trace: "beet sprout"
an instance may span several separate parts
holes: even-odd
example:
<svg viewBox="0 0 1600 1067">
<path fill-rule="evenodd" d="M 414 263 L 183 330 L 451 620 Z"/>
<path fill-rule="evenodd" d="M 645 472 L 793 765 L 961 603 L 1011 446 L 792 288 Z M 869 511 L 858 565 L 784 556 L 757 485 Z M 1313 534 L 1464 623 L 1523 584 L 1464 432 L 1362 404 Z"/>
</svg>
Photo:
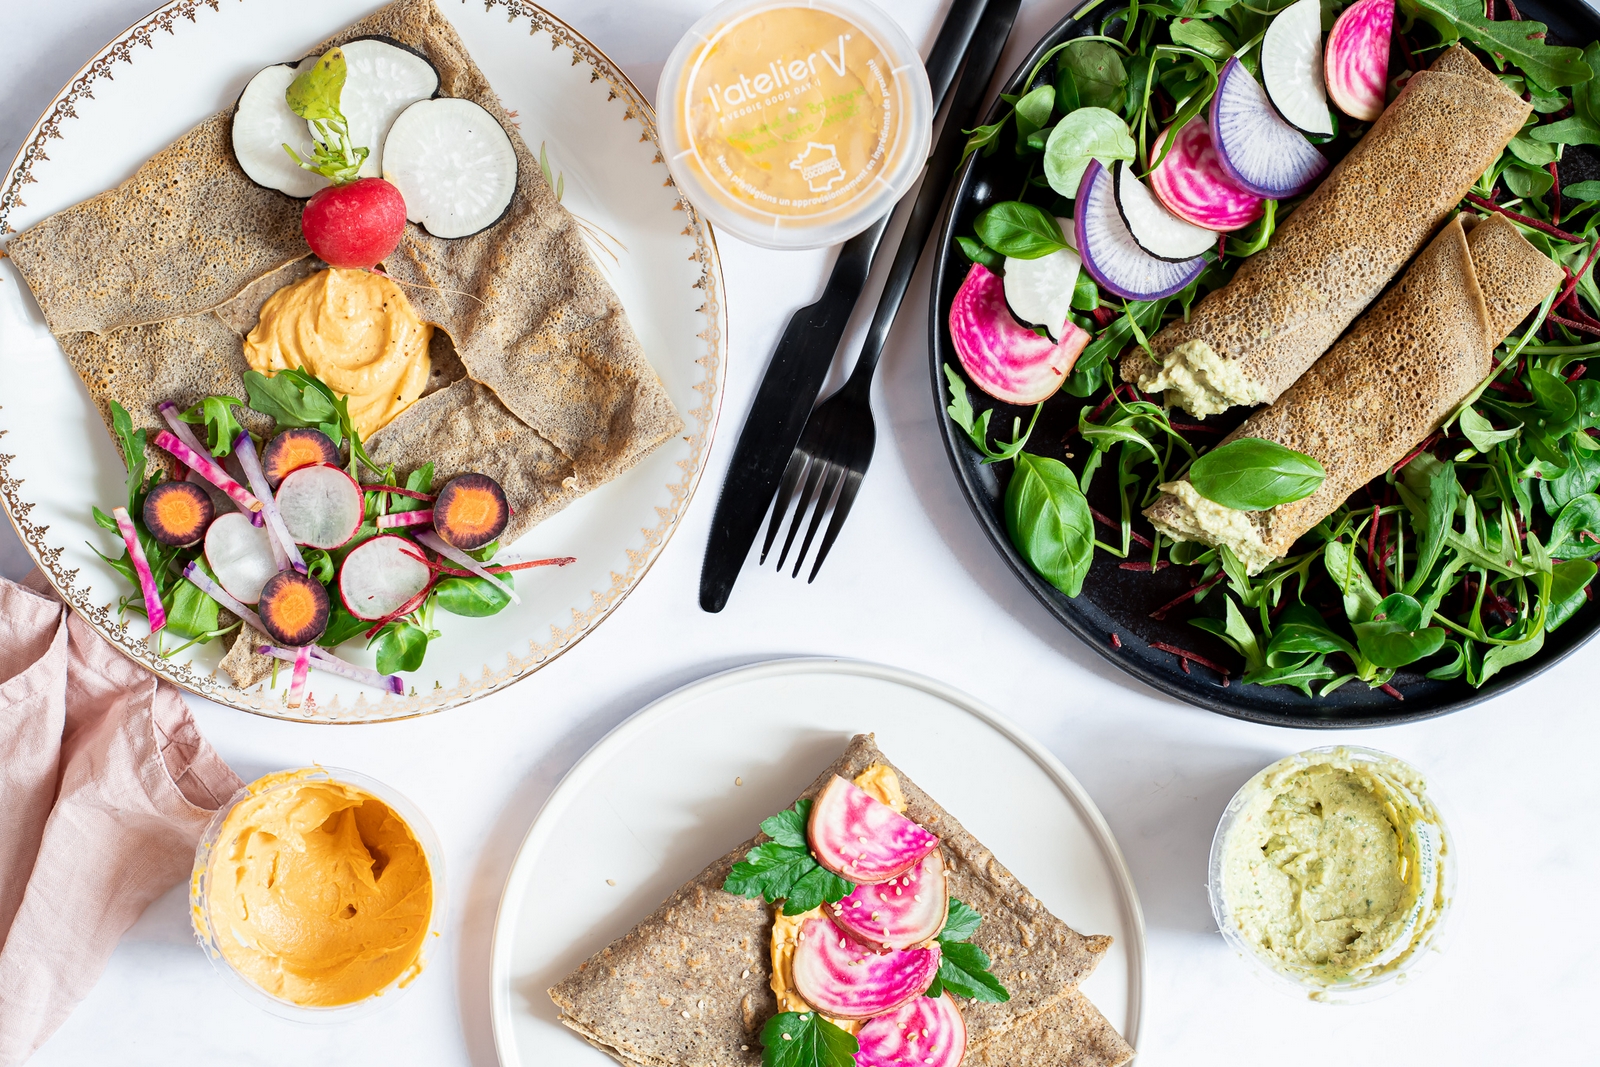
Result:
<svg viewBox="0 0 1600 1067">
<path fill-rule="evenodd" d="M 1219 571 L 1216 575 L 1197 585 L 1173 600 L 1151 612 L 1149 617 L 1158 620 L 1164 620 L 1167 614 L 1174 608 L 1189 600 L 1223 579 L 1226 573 Z"/>
<path fill-rule="evenodd" d="M 379 492 L 424 501 L 431 502 L 435 499 L 435 495 L 412 490 L 396 486 L 373 484 L 364 484 L 359 487 L 365 492 Z"/>
<path fill-rule="evenodd" d="M 287 706 L 291 708 L 297 708 L 301 706 L 304 700 L 307 681 L 308 670 L 310 663 L 310 652 L 308 646 L 301 646 L 296 651 L 290 689 L 288 695 Z"/>
<path fill-rule="evenodd" d="M 1518 213 L 1502 207 L 1498 204 L 1477 194 L 1468 193 L 1466 199 L 1476 205 L 1501 214 L 1515 221 L 1567 242 L 1580 245 L 1584 243 L 1583 239 L 1542 221 Z"/>
<path fill-rule="evenodd" d="M 166 616 L 157 585 L 132 520 L 126 508 L 119 506 L 113 509 L 113 515 L 125 545 L 145 603 L 145 609 L 152 635 L 166 626 Z"/>
<path fill-rule="evenodd" d="M 1226 686 L 1231 671 L 1196 653 L 1164 642 L 1150 642 L 1149 647 L 1157 649 L 1179 657 L 1182 661 L 1192 661 L 1213 670 L 1223 677 L 1223 686 Z"/>
<path fill-rule="evenodd" d="M 538 567 L 549 566 L 563 567 L 576 561 L 576 557 L 553 557 L 510 564 L 497 564 L 485 568 L 492 574 L 500 574 Z M 445 566 L 417 552 L 413 552 L 406 548 L 401 548 L 402 553 L 422 563 L 434 572 L 456 577 L 472 577 L 476 576 L 471 572 L 457 568 Z"/>
</svg>

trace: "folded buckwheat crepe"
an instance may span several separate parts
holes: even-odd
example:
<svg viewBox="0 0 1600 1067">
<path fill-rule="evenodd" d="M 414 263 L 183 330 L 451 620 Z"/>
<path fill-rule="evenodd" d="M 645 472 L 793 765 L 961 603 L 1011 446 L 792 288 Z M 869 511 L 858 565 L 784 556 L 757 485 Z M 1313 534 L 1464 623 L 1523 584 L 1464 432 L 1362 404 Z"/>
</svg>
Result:
<svg viewBox="0 0 1600 1067">
<path fill-rule="evenodd" d="M 770 986 L 773 907 L 762 900 L 736 896 L 720 889 L 733 865 L 765 837 L 759 834 L 715 861 L 627 934 L 598 952 L 549 992 L 564 1024 L 625 1065 L 656 1067 L 754 1067 L 762 1062 L 759 1032 L 778 1007 Z M 906 816 L 941 836 L 950 896 L 973 906 L 984 918 L 972 941 L 992 957 L 992 972 L 1011 993 L 1007 1003 L 958 1002 L 969 1035 L 965 1063 L 1013 1067 L 1113 1067 L 1133 1058 L 1133 1050 L 1078 989 L 1112 943 L 1110 936 L 1082 936 L 1053 915 L 959 822 L 897 769 L 907 803 Z M 870 735 L 856 735 L 841 756 L 800 797 L 812 799 L 835 774 L 850 779 L 874 763 L 889 764 Z"/>
</svg>

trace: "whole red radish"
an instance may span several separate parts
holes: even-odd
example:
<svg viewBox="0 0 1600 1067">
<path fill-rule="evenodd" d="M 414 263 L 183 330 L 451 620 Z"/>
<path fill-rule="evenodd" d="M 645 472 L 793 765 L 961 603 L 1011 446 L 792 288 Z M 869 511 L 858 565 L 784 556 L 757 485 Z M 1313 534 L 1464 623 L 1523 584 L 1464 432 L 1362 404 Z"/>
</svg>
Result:
<svg viewBox="0 0 1600 1067">
<path fill-rule="evenodd" d="M 402 195 L 395 186 L 380 178 L 364 178 L 347 184 L 330 186 L 319 191 L 308 200 L 302 214 L 303 234 L 312 251 L 332 267 L 348 269 L 370 268 L 383 261 L 399 243 L 406 224 L 406 208 Z"/>
</svg>

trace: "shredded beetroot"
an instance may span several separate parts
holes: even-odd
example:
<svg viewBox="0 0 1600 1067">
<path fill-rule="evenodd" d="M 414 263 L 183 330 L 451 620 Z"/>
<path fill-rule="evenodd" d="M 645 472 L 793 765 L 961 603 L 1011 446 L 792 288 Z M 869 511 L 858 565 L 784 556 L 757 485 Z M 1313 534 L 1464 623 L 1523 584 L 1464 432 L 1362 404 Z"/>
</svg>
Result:
<svg viewBox="0 0 1600 1067">
<path fill-rule="evenodd" d="M 1223 579 L 1225 576 L 1225 572 L 1219 572 L 1214 576 L 1152 612 L 1149 617 L 1158 620 L 1163 620 L 1172 609 L 1182 604 Z"/>
<path fill-rule="evenodd" d="M 1198 424 L 1183 423 L 1169 420 L 1169 424 L 1173 429 L 1185 432 L 1193 432 L 1213 434 L 1221 434 L 1227 432 L 1219 427 L 1210 427 Z"/>
<path fill-rule="evenodd" d="M 1548 317 L 1549 321 L 1576 331 L 1600 337 L 1600 321 L 1592 325 L 1570 319 L 1552 312 Z"/>
<path fill-rule="evenodd" d="M 1497 212 L 1513 220 L 1565 241 L 1576 244 L 1584 243 L 1582 238 L 1578 237 L 1549 224 L 1504 208 L 1492 201 L 1470 192 L 1465 199 L 1483 208 Z"/>
<path fill-rule="evenodd" d="M 492 573 L 499 574 L 546 566 L 565 566 L 576 561 L 576 557 L 554 557 L 503 565 L 493 565 L 485 568 Z M 421 562 L 437 573 L 458 577 L 476 577 L 470 571 L 447 566 L 412 551 L 408 548 L 401 548 L 401 552 Z"/>
<path fill-rule="evenodd" d="M 1124 562 L 1119 564 L 1119 568 L 1124 570 L 1150 573 L 1164 569 L 1170 565 L 1168 561 L 1162 560 L 1153 565 L 1148 562 Z"/>
<path fill-rule="evenodd" d="M 1586 364 L 1578 364 L 1567 377 L 1566 381 L 1570 383 L 1575 381 L 1586 373 Z"/>
<path fill-rule="evenodd" d="M 1553 161 L 1547 167 L 1553 179 L 1553 200 L 1552 223 L 1559 226 L 1561 221 L 1562 205 L 1560 183 L 1557 163 Z"/>
<path fill-rule="evenodd" d="M 1121 530 L 1121 523 L 1114 521 L 1103 513 L 1091 507 L 1091 513 L 1095 520 L 1110 529 Z M 1153 547 L 1152 541 L 1130 528 L 1130 535 L 1133 540 L 1145 547 Z"/>
<path fill-rule="evenodd" d="M 1152 642 L 1148 646 L 1177 656 L 1185 662 L 1185 670 L 1187 661 L 1192 661 L 1210 669 L 1221 675 L 1226 680 L 1231 672 L 1227 669 L 1196 653 L 1164 642 Z"/>
<path fill-rule="evenodd" d="M 1110 635 L 1110 640 L 1111 646 L 1115 649 L 1120 649 L 1122 645 L 1121 639 L 1117 633 L 1113 632 Z"/>
<path fill-rule="evenodd" d="M 1115 312 L 1110 308 L 1098 306 L 1089 312 L 1099 327 L 1103 329 L 1109 326 L 1115 320 Z"/>
<path fill-rule="evenodd" d="M 1226 250 L 1227 232 L 1219 233 L 1217 252 L 1219 260 L 1225 256 Z"/>
<path fill-rule="evenodd" d="M 1596 255 L 1600 250 L 1600 240 L 1597 240 L 1580 268 L 1575 275 L 1565 268 L 1562 270 L 1568 275 L 1566 285 L 1554 306 L 1562 306 L 1575 301 L 1576 290 L 1579 282 L 1595 261 Z"/>
<path fill-rule="evenodd" d="M 1505 0 L 1511 21 L 1523 21 L 1523 17 L 1516 6 L 1514 0 Z"/>
<path fill-rule="evenodd" d="M 1411 72 L 1415 72 L 1419 70 L 1420 66 L 1413 53 L 1408 40 L 1402 33 L 1396 36 L 1401 48 L 1402 54 Z"/>
<path fill-rule="evenodd" d="M 1403 702 L 1405 698 L 1400 691 L 1390 684 L 1386 683 L 1379 687 L 1379 689 L 1394 699 Z"/>
<path fill-rule="evenodd" d="M 1526 400 L 1531 398 L 1531 394 L 1519 383 L 1507 383 L 1496 380 L 1488 383 L 1488 387 L 1498 392 L 1508 394 Z"/>
<path fill-rule="evenodd" d="M 434 495 L 411 490 L 395 486 L 372 484 L 365 484 L 360 487 L 364 492 L 382 492 L 413 499 L 431 502 L 435 499 Z"/>
<path fill-rule="evenodd" d="M 417 610 L 423 603 L 427 595 L 432 589 L 434 583 L 430 581 L 430 584 L 394 611 L 375 622 L 364 635 L 369 641 L 376 637 L 385 626 Z"/>
<path fill-rule="evenodd" d="M 1443 434 L 1439 432 L 1435 432 L 1428 437 L 1404 458 L 1391 468 L 1391 476 L 1396 474 L 1442 438 Z"/>
</svg>

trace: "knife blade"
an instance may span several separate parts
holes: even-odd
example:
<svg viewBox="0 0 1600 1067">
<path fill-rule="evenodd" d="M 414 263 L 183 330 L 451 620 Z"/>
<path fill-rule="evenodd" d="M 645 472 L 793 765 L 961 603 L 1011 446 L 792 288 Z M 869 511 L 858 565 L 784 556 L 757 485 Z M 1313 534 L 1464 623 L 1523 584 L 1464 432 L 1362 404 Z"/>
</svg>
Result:
<svg viewBox="0 0 1600 1067">
<path fill-rule="evenodd" d="M 873 259 L 893 213 L 889 214 L 843 245 L 820 299 L 796 311 L 780 339 L 759 386 L 734 451 L 713 518 L 701 575 L 700 604 L 706 612 L 718 612 L 724 607 L 825 378 L 856 303 L 870 273 Z M 941 107 L 990 0 L 955 0 L 925 64 L 937 111 Z"/>
</svg>

